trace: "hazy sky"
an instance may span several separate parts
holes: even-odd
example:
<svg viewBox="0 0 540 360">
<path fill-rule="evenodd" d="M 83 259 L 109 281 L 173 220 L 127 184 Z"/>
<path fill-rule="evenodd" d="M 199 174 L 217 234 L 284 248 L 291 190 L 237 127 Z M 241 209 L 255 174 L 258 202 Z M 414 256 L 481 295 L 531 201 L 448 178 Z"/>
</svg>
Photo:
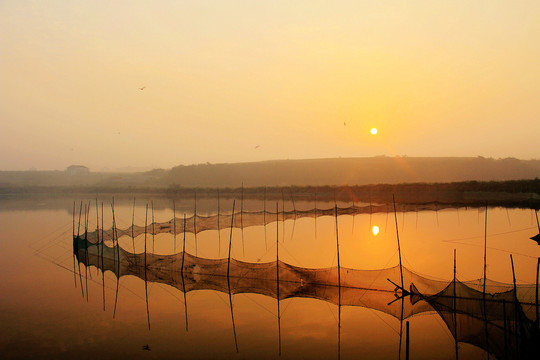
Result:
<svg viewBox="0 0 540 360">
<path fill-rule="evenodd" d="M 0 1 L 0 170 L 62 169 L 71 164 L 84 164 L 95 170 L 129 167 L 170 167 L 180 164 L 229 162 L 279 159 L 389 155 L 428 156 L 469 156 L 539 158 L 540 118 L 540 1 L 253 1 L 179 1 L 40 1 Z M 376 137 L 369 134 L 372 127 L 380 129 Z"/>
</svg>

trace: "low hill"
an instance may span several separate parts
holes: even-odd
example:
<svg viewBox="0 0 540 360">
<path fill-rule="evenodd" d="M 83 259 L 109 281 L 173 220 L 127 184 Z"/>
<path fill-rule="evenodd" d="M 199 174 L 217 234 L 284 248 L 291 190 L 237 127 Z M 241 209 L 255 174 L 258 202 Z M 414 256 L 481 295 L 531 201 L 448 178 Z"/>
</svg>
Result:
<svg viewBox="0 0 540 360">
<path fill-rule="evenodd" d="M 540 178 L 540 160 L 496 159 L 479 157 L 475 158 L 450 158 L 376 157 L 371 158 L 348 158 L 301 160 L 285 160 L 228 164 L 212 164 L 179 166 L 165 172 L 161 180 L 163 185 L 173 184 L 188 187 L 236 187 L 243 182 L 246 187 L 264 186 L 347 185 L 359 185 L 384 183 L 389 184 L 420 182 L 449 182 L 474 180 L 479 181 L 495 181 Z"/>
<path fill-rule="evenodd" d="M 14 188 L 22 189 L 26 187 L 76 187 L 113 188 L 118 190 L 139 188 L 154 189 L 179 188 L 195 188 L 238 187 L 243 183 L 245 187 L 351 185 L 413 183 L 439 183 L 465 181 L 499 181 L 525 179 L 532 179 L 540 177 L 540 160 L 496 159 L 479 157 L 473 158 L 465 158 L 449 157 L 445 158 L 395 157 L 372 157 L 370 158 L 346 158 L 299 160 L 282 160 L 242 163 L 185 165 L 178 166 L 168 170 L 161 169 L 137 173 L 104 173 L 70 174 L 65 171 L 0 171 L 0 192 L 12 192 Z"/>
</svg>

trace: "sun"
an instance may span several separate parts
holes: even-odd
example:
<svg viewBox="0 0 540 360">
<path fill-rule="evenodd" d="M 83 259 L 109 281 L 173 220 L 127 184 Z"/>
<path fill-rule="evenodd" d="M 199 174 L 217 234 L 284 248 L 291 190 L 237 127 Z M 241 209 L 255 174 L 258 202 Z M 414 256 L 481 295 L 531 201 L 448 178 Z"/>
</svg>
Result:
<svg viewBox="0 0 540 360">
<path fill-rule="evenodd" d="M 372 135 L 376 135 L 378 131 L 376 128 L 372 128 L 370 131 L 370 132 Z"/>
<path fill-rule="evenodd" d="M 374 234 L 375 236 L 379 234 L 379 228 L 378 226 L 373 226 L 372 229 L 373 236 Z"/>
</svg>

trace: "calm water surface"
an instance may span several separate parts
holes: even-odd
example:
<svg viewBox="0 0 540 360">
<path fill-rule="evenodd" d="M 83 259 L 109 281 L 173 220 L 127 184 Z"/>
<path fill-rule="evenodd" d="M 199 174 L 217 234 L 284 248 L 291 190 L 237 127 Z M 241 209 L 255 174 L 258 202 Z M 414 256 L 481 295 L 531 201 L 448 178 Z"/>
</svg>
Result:
<svg viewBox="0 0 540 360">
<path fill-rule="evenodd" d="M 230 294 L 214 290 L 193 290 L 184 295 L 181 289 L 158 282 L 147 282 L 135 275 L 122 276 L 118 284 L 114 273 L 75 261 L 73 246 L 73 199 L 38 199 L 4 200 L 0 210 L 0 320 L 2 324 L 0 342 L 2 357 L 13 358 L 37 357 L 42 358 L 274 358 L 363 358 L 390 359 L 405 358 L 405 323 L 409 322 L 410 330 L 409 351 L 413 359 L 456 358 L 456 342 L 448 325 L 435 308 L 403 318 L 366 305 L 342 306 L 316 298 L 294 297 L 280 300 L 279 323 L 276 297 L 254 293 Z M 397 217 L 403 264 L 408 270 L 426 278 L 451 282 L 454 275 L 454 248 L 457 254 L 457 278 L 462 281 L 483 278 L 485 209 L 452 208 L 435 211 L 397 212 Z M 302 218 L 276 222 L 232 231 L 231 258 L 253 263 L 275 262 L 277 237 L 279 241 L 280 260 L 291 265 L 307 268 L 324 268 L 336 266 L 336 220 L 331 215 L 316 218 Z M 517 284 L 535 284 L 540 247 L 528 237 L 538 234 L 535 213 L 529 209 L 489 208 L 487 214 L 487 278 L 512 285 L 512 271 L 509 254 L 513 254 Z M 394 213 L 381 213 L 337 216 L 341 266 L 352 269 L 371 270 L 388 268 L 399 264 Z M 186 252 L 207 259 L 227 258 L 230 228 L 186 235 Z M 153 243 L 155 254 L 170 254 L 181 251 L 182 237 L 168 234 L 147 235 L 148 244 Z M 124 229 L 132 225 L 132 199 L 116 199 L 115 210 L 117 228 Z M 462 341 L 457 343 L 458 356 L 463 359 L 488 358 L 487 352 L 479 346 Z M 154 220 L 162 223 L 173 218 L 172 201 L 161 199 L 155 201 Z M 122 249 L 141 254 L 144 250 L 144 234 L 135 238 L 121 237 L 119 242 Z M 176 200 L 176 217 L 193 216 L 193 199 Z M 216 199 L 205 199 L 198 202 L 198 216 L 217 214 Z M 145 207 L 152 199 L 141 198 L 136 201 L 135 224 L 144 225 Z M 110 198 L 98 200 L 105 203 L 104 226 L 108 230 L 112 225 Z M 245 201 L 244 211 L 258 211 L 264 209 L 261 201 Z M 220 213 L 230 217 L 232 201 L 222 199 Z M 95 203 L 91 205 L 89 228 L 92 232 L 96 227 Z M 313 202 L 298 202 L 293 205 L 299 210 L 314 208 Z M 318 202 L 318 209 L 330 209 L 334 204 Z M 286 201 L 285 210 L 291 211 L 293 204 Z M 267 201 L 267 210 L 276 205 Z M 351 205 L 340 202 L 340 208 Z M 389 302 L 396 297 L 390 292 Z"/>
</svg>

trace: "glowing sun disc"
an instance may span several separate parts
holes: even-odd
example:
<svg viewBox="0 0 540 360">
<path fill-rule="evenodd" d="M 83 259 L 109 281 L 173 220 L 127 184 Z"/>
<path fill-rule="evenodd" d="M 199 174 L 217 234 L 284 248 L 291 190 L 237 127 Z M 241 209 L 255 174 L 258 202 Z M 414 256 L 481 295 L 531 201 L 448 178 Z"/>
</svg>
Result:
<svg viewBox="0 0 540 360">
<path fill-rule="evenodd" d="M 378 235 L 379 231 L 379 227 L 377 226 L 373 226 L 372 229 L 373 236 L 374 234 L 375 236 Z"/>
<path fill-rule="evenodd" d="M 376 128 L 372 128 L 370 131 L 370 132 L 372 135 L 376 135 L 378 131 Z"/>
</svg>

